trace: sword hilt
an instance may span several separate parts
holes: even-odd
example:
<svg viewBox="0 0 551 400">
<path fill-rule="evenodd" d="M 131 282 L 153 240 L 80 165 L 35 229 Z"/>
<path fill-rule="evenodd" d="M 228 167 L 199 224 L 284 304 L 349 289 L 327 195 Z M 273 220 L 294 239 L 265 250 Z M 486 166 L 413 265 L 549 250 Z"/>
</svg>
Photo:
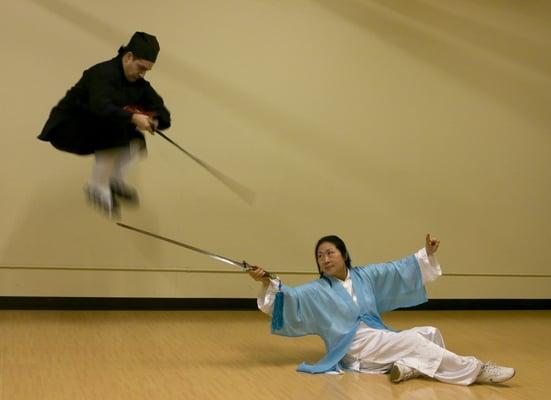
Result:
<svg viewBox="0 0 551 400">
<path fill-rule="evenodd" d="M 249 264 L 245 261 L 242 262 L 243 268 L 246 271 L 254 270 L 256 267 Z M 278 277 L 274 274 L 270 272 L 264 270 L 265 274 L 264 276 L 269 278 L 272 279 L 278 279 Z"/>
</svg>

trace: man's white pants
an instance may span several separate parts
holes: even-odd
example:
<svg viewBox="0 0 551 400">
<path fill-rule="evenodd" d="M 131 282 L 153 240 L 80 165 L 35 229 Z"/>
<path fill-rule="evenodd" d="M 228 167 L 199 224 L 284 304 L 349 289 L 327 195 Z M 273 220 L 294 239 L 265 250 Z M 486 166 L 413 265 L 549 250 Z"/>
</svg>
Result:
<svg viewBox="0 0 551 400">
<path fill-rule="evenodd" d="M 110 202 L 111 200 L 110 181 L 124 182 L 125 177 L 128 170 L 134 160 L 139 153 L 140 149 L 140 144 L 136 141 L 132 141 L 128 146 L 116 148 L 97 151 L 95 153 L 95 158 L 91 176 L 89 180 L 88 185 Z"/>
</svg>

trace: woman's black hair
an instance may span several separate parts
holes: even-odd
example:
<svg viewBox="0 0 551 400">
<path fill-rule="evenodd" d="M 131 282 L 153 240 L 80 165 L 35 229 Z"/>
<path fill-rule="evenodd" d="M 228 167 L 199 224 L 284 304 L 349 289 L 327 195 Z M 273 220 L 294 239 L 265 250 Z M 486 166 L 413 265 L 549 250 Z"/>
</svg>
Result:
<svg viewBox="0 0 551 400">
<path fill-rule="evenodd" d="M 319 248 L 321 244 L 326 242 L 334 244 L 335 246 L 340 252 L 344 259 L 346 267 L 349 269 L 351 268 L 351 259 L 345 244 L 342 239 L 335 235 L 328 235 L 330 236 L 325 236 L 319 239 L 316 245 L 315 250 L 315 256 L 316 262 L 320 276 L 320 278 L 326 278 L 321 271 L 318 260 L 317 253 Z"/>
</svg>

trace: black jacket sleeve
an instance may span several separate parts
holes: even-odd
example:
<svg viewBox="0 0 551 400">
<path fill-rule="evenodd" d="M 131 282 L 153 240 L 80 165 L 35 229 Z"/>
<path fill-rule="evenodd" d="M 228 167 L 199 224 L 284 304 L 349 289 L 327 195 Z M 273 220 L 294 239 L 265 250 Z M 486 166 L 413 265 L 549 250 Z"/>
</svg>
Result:
<svg viewBox="0 0 551 400">
<path fill-rule="evenodd" d="M 159 122 L 159 129 L 168 129 L 171 125 L 171 116 L 169 111 L 166 107 L 162 98 L 153 88 L 148 82 L 145 82 L 145 86 L 140 103 L 146 110 L 154 112 Z"/>
<path fill-rule="evenodd" d="M 121 87 L 120 80 L 117 76 L 104 69 L 85 71 L 85 79 L 88 90 L 88 104 L 91 113 L 101 118 L 106 118 L 119 123 L 131 123 L 132 114 L 123 110 L 122 104 L 124 100 L 124 94 Z"/>
</svg>

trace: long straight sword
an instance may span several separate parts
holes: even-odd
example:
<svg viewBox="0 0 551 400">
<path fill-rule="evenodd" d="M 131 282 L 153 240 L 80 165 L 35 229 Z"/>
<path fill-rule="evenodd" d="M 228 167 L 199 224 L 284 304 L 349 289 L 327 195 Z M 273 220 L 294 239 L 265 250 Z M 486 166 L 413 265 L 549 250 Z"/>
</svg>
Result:
<svg viewBox="0 0 551 400">
<path fill-rule="evenodd" d="M 170 138 L 162 131 L 158 128 L 154 128 L 155 133 L 156 133 L 181 151 L 213 175 L 217 179 L 242 199 L 250 205 L 253 204 L 255 195 L 253 191 L 232 179 L 200 159 L 185 149 Z M 155 119 L 156 113 L 142 109 L 140 106 L 134 105 L 128 105 L 123 108 L 127 112 L 143 114 Z"/>
<path fill-rule="evenodd" d="M 237 267 L 245 271 L 249 271 L 257 268 L 253 266 L 244 261 L 240 262 L 224 256 L 219 255 L 203 249 L 166 237 L 138 228 L 123 223 L 117 222 L 115 223 L 122 227 L 145 235 L 174 244 L 181 247 L 206 255 L 212 258 Z M 267 271 L 265 271 L 266 276 L 272 279 L 276 279 L 276 275 Z"/>
<path fill-rule="evenodd" d="M 228 188 L 250 205 L 254 202 L 255 193 L 254 192 L 221 172 L 208 164 L 191 153 L 182 147 L 160 130 L 155 127 L 155 132 L 160 136 L 173 145 L 205 169 Z"/>
</svg>

